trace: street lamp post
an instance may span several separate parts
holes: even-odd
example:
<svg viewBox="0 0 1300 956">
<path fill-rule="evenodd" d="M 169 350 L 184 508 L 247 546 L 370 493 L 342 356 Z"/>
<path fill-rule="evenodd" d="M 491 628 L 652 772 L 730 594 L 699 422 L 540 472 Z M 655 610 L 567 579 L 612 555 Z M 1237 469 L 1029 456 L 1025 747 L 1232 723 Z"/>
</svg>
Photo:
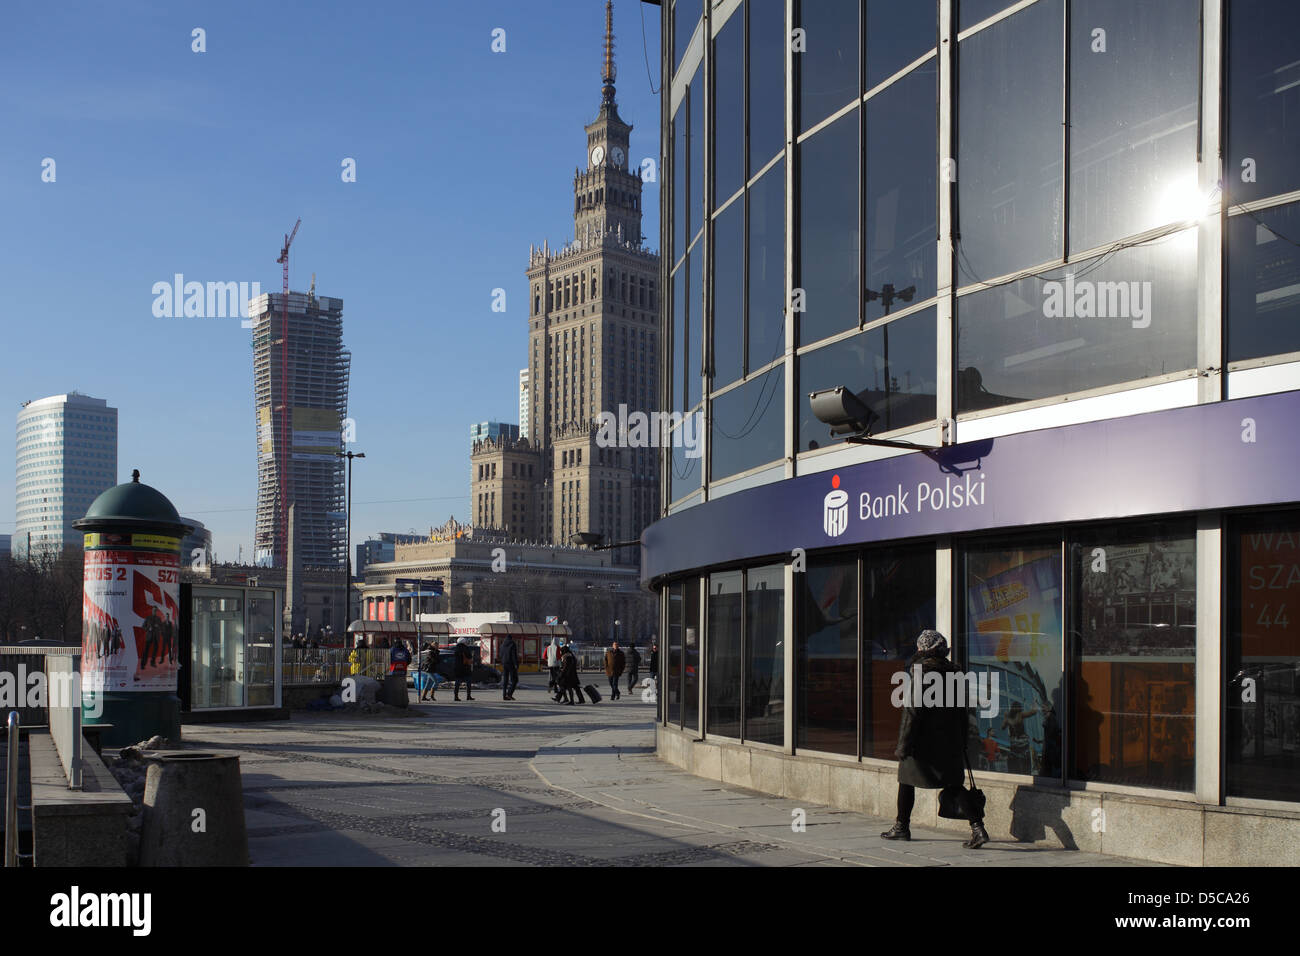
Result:
<svg viewBox="0 0 1300 956">
<path fill-rule="evenodd" d="M 351 538 L 350 529 L 352 486 L 352 465 L 354 459 L 366 457 L 364 453 L 350 452 L 336 452 L 337 456 L 348 461 L 345 513 L 346 530 L 345 535 L 345 548 L 343 604 L 342 643 L 345 648 L 349 632 L 351 572 Z"/>
</svg>

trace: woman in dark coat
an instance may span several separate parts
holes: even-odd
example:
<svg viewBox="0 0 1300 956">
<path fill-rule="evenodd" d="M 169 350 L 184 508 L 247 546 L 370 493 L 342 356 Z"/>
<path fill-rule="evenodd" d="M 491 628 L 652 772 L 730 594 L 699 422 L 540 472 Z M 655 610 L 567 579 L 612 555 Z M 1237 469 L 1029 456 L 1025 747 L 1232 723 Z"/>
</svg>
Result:
<svg viewBox="0 0 1300 956">
<path fill-rule="evenodd" d="M 462 637 L 457 641 L 455 660 L 454 701 L 460 701 L 459 691 L 462 680 L 466 688 L 466 700 L 473 701 L 471 680 L 473 668 L 473 651 L 466 638 Z"/>
<path fill-rule="evenodd" d="M 577 693 L 577 699 L 579 703 L 585 702 L 581 689 L 576 655 L 566 644 L 561 660 L 560 683 L 560 690 L 562 695 L 567 693 L 567 704 L 571 706 L 574 702 L 575 690 Z"/>
<path fill-rule="evenodd" d="M 905 699 L 896 755 L 900 760 L 898 771 L 899 786 L 896 823 L 880 836 L 889 840 L 910 840 L 910 818 L 915 802 L 915 788 L 938 789 L 964 786 L 965 752 L 969 731 L 969 709 L 965 706 L 946 706 L 957 702 L 944 700 L 944 706 L 915 706 L 910 692 Z M 908 677 L 914 677 L 914 666 L 920 664 L 923 681 L 926 674 L 935 673 L 941 676 L 960 670 L 946 658 L 948 646 L 945 638 L 935 630 L 926 630 L 918 637 L 916 654 L 907 665 Z M 978 848 L 990 840 L 981 820 L 971 820 L 971 837 L 961 845 L 967 848 Z"/>
</svg>

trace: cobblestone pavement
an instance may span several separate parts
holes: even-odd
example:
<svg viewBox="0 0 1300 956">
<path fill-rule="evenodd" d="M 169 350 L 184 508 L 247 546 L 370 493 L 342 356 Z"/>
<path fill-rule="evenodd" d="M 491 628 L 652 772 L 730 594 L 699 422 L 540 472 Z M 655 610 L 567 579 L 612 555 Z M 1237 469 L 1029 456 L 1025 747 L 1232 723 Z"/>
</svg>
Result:
<svg viewBox="0 0 1300 956">
<path fill-rule="evenodd" d="M 186 726 L 185 746 L 240 754 L 250 852 L 253 865 L 570 866 L 743 866 L 1124 865 L 1127 860 L 1029 845 L 992 843 L 981 851 L 965 851 L 954 834 L 916 829 L 911 843 L 899 845 L 878 838 L 889 821 L 805 804 L 807 831 L 791 831 L 793 802 L 718 784 L 662 764 L 653 754 L 654 705 L 634 694 L 593 706 L 555 705 L 538 677 L 526 677 L 515 702 L 501 701 L 499 689 L 481 688 L 473 702 L 453 702 L 448 692 L 435 703 L 413 704 L 415 716 L 393 717 L 297 712 L 290 721 Z"/>
</svg>

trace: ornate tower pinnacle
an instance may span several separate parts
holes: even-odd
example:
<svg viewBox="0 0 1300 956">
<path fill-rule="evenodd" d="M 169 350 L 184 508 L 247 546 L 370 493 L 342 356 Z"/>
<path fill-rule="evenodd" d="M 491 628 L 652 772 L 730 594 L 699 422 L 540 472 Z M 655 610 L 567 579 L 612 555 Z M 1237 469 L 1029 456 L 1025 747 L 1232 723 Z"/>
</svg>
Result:
<svg viewBox="0 0 1300 956">
<path fill-rule="evenodd" d="M 613 104 L 615 91 L 616 67 L 614 56 L 614 40 L 612 24 L 612 0 L 606 0 L 606 13 L 605 38 L 604 42 L 602 75 L 603 83 L 602 91 L 604 104 Z"/>
</svg>

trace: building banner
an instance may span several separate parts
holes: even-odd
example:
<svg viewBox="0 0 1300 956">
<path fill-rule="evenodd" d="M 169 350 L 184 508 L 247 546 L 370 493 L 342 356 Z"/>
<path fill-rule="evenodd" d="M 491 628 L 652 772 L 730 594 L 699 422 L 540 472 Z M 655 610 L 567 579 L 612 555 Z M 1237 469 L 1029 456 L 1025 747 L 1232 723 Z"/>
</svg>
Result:
<svg viewBox="0 0 1300 956">
<path fill-rule="evenodd" d="M 174 693 L 177 689 L 179 621 L 179 554 L 121 548 L 89 549 L 85 552 L 83 604 L 82 690 L 101 692 L 165 691 Z M 175 539 L 155 539 L 154 545 Z"/>
</svg>

